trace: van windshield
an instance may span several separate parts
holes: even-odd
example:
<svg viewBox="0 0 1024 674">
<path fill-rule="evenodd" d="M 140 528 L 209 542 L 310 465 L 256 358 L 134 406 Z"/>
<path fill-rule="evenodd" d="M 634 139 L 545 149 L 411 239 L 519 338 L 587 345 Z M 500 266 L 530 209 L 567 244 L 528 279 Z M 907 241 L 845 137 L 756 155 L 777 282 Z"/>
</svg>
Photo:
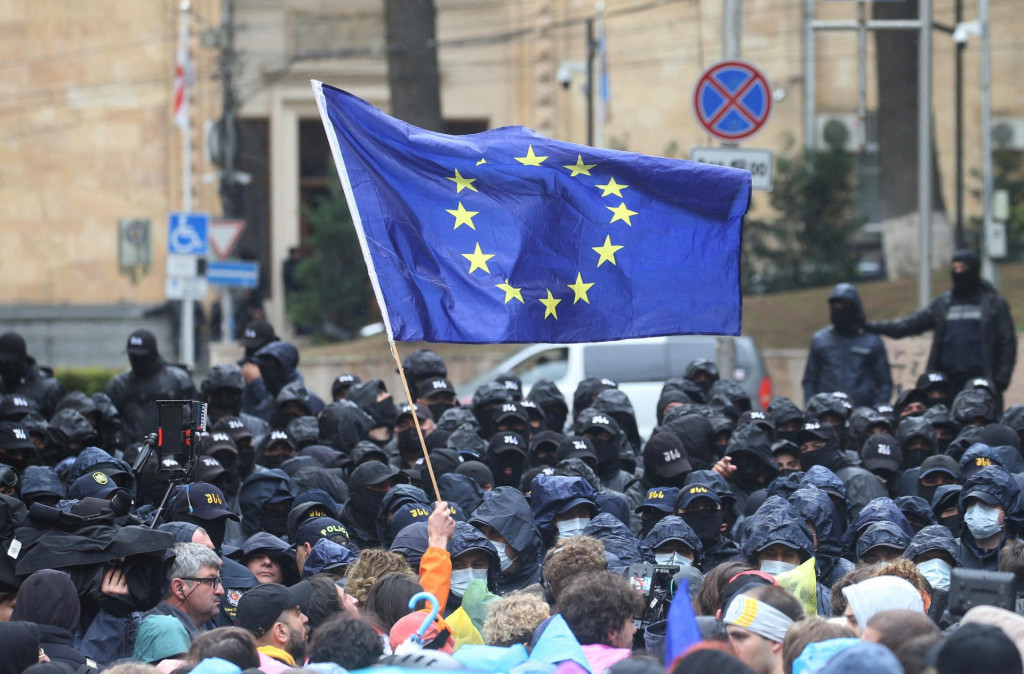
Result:
<svg viewBox="0 0 1024 674">
<path fill-rule="evenodd" d="M 568 348 L 563 347 L 545 350 L 530 357 L 513 367 L 513 372 L 520 378 L 525 389 L 531 388 L 533 384 L 542 379 L 548 379 L 554 381 L 558 381 L 565 377 L 568 367 Z"/>
</svg>

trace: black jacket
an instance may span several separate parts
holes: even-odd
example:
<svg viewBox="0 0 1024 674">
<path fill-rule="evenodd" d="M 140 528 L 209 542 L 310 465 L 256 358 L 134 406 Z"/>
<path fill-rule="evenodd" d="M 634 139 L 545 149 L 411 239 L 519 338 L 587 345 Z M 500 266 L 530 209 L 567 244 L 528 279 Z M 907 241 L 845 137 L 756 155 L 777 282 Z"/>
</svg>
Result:
<svg viewBox="0 0 1024 674">
<path fill-rule="evenodd" d="M 1015 365 L 1017 343 L 1014 323 L 1006 301 L 987 281 L 982 280 L 980 286 L 980 302 L 982 311 L 981 326 L 981 346 L 984 371 L 979 373 L 995 383 L 1001 392 L 1007 388 Z M 934 332 L 927 370 L 932 371 L 938 370 L 941 357 L 941 350 L 945 333 L 947 312 L 953 300 L 952 289 L 937 297 L 929 306 L 901 319 L 869 322 L 865 325 L 866 330 L 896 338 L 919 334 L 929 330 Z"/>
<path fill-rule="evenodd" d="M 877 335 L 856 328 L 851 334 L 843 334 L 831 325 L 816 332 L 812 339 L 802 383 L 805 400 L 821 392 L 843 391 L 848 394 L 854 406 L 872 406 L 889 402 L 892 390 L 892 384 L 888 360 L 884 346 Z M 853 303 L 857 311 L 859 326 L 863 326 L 864 314 L 861 300 L 853 285 L 842 283 L 835 286 L 828 300 L 841 299 Z"/>
<path fill-rule="evenodd" d="M 65 390 L 60 381 L 54 378 L 51 371 L 47 368 L 41 368 L 30 355 L 20 380 L 13 382 L 2 381 L 7 394 L 17 394 L 31 399 L 35 401 L 41 414 L 47 418 L 51 417 L 55 411 L 58 404 L 65 395 Z"/>
<path fill-rule="evenodd" d="M 164 364 L 152 374 L 140 375 L 131 370 L 118 374 L 107 383 L 106 393 L 120 412 L 124 430 L 124 437 L 129 444 L 143 441 L 146 435 L 157 430 L 158 424 L 157 400 L 199 400 L 199 395 L 188 373 L 179 367 Z"/>
<path fill-rule="evenodd" d="M 498 573 L 496 588 L 499 594 L 506 594 L 523 588 L 539 581 L 541 576 L 541 561 L 540 556 L 543 546 L 529 503 L 520 491 L 512 487 L 498 487 L 491 492 L 489 497 L 474 511 L 469 521 L 473 526 L 484 525 L 494 528 L 518 553 L 519 568 L 515 571 Z"/>
</svg>

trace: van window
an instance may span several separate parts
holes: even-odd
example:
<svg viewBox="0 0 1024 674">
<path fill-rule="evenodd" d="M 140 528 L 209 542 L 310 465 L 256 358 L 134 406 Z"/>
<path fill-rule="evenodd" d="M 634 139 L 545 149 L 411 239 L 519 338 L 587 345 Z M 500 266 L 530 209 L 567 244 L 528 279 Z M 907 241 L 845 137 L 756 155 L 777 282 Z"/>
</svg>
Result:
<svg viewBox="0 0 1024 674">
<path fill-rule="evenodd" d="M 548 379 L 554 381 L 558 381 L 565 377 L 568 367 L 568 356 L 569 352 L 567 346 L 545 350 L 530 357 L 513 367 L 513 371 L 521 380 L 524 388 L 528 388 L 541 379 Z"/>
<path fill-rule="evenodd" d="M 666 342 L 660 341 L 655 343 L 639 344 L 611 342 L 585 345 L 583 354 L 584 360 L 584 373 L 586 377 L 609 378 L 619 383 L 651 381 L 663 381 L 669 377 Z"/>
</svg>

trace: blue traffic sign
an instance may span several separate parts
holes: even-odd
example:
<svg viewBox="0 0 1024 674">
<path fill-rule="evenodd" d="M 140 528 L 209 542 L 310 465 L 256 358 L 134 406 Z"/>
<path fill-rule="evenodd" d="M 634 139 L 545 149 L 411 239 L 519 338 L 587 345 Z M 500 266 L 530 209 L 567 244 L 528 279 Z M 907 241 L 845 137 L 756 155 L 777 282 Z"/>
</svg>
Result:
<svg viewBox="0 0 1024 674">
<path fill-rule="evenodd" d="M 700 77 L 695 88 L 693 102 L 695 114 L 700 125 L 710 134 L 726 142 L 733 142 L 749 138 L 761 130 L 770 117 L 773 102 L 771 86 L 763 73 L 749 63 L 734 60 L 721 62 L 710 67 Z"/>
<path fill-rule="evenodd" d="M 206 279 L 209 284 L 220 286 L 251 289 L 259 286 L 259 263 L 242 261 L 211 261 L 207 263 L 206 274 Z"/>
<path fill-rule="evenodd" d="M 188 213 L 174 212 L 169 215 L 168 240 L 168 252 L 174 254 L 196 255 L 203 256 L 208 253 L 208 240 L 210 215 L 202 213 Z"/>
</svg>

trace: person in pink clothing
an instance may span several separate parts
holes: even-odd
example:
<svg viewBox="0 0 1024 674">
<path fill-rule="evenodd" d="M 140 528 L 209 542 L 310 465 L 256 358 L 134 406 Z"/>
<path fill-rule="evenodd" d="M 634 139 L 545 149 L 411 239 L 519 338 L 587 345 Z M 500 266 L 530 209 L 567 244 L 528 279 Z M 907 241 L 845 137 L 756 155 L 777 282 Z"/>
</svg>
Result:
<svg viewBox="0 0 1024 674">
<path fill-rule="evenodd" d="M 624 577 L 607 572 L 601 572 L 581 576 L 571 582 L 558 598 L 558 608 L 569 627 L 581 645 L 593 674 L 600 674 L 617 662 L 630 656 L 636 629 L 633 623 L 633 617 L 642 607 L 641 596 Z"/>
</svg>

